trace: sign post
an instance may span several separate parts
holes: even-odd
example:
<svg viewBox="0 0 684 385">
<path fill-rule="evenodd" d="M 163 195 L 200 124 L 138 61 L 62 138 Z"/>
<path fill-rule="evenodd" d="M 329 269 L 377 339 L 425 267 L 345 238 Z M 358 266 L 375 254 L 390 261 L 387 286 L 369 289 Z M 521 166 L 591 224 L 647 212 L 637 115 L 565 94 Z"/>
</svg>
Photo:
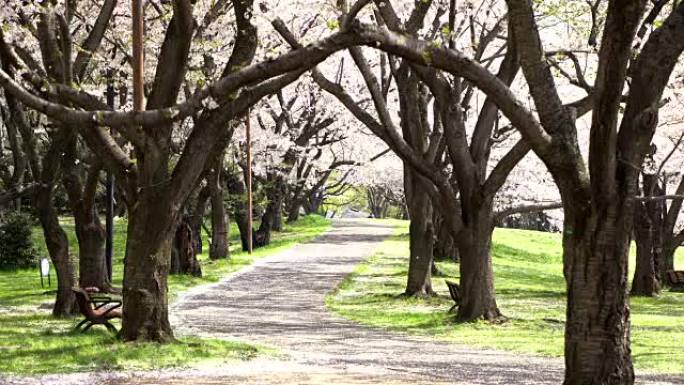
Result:
<svg viewBox="0 0 684 385">
<path fill-rule="evenodd" d="M 107 275 L 110 282 L 112 281 L 113 251 L 113 239 L 114 227 L 113 223 L 114 203 L 114 195 L 115 183 L 113 174 L 108 170 L 106 180 L 106 227 L 105 260 L 107 271 Z M 116 93 L 114 89 L 114 77 L 113 70 L 109 68 L 106 75 L 107 79 L 106 97 L 107 103 L 110 108 L 114 109 L 115 99 Z M 109 132 L 113 134 L 111 127 Z"/>
<path fill-rule="evenodd" d="M 253 250 L 253 217 L 252 183 L 252 160 L 251 135 L 250 112 L 248 108 L 246 120 L 246 156 L 247 168 L 246 173 L 247 201 L 248 199 L 247 217 L 248 221 L 247 236 L 248 253 L 251 254 Z"/>
<path fill-rule="evenodd" d="M 132 0 L 132 24 L 133 62 L 133 88 L 134 100 L 133 109 L 136 111 L 143 111 L 144 96 L 143 92 L 144 84 L 144 54 L 143 50 L 144 28 L 144 12 L 142 0 Z"/>
<path fill-rule="evenodd" d="M 44 277 L 47 277 L 48 283 L 48 287 L 51 287 L 50 268 L 50 263 L 48 258 L 42 258 L 40 262 L 40 271 L 41 287 L 44 288 Z"/>
</svg>

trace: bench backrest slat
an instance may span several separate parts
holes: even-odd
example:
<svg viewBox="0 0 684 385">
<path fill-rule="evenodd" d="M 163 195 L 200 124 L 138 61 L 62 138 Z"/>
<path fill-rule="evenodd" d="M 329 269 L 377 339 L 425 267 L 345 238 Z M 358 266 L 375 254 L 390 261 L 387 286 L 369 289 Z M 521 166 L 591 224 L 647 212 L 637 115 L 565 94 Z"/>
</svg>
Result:
<svg viewBox="0 0 684 385">
<path fill-rule="evenodd" d="M 459 303 L 461 298 L 460 289 L 459 285 L 457 283 L 449 281 L 446 281 L 450 294 L 451 298 L 457 303 Z"/>
<path fill-rule="evenodd" d="M 97 318 L 88 294 L 86 291 L 81 288 L 71 288 L 76 297 L 76 301 L 78 305 L 80 311 L 86 318 L 91 319 Z"/>
<path fill-rule="evenodd" d="M 676 271 L 673 270 L 666 272 L 666 280 L 668 284 L 673 285 L 684 285 L 684 271 Z"/>
</svg>

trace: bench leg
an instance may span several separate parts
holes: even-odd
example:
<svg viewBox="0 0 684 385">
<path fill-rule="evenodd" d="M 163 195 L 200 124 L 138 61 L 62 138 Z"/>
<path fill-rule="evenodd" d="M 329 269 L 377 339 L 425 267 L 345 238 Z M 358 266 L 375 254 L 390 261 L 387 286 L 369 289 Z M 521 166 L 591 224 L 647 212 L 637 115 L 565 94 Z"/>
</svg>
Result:
<svg viewBox="0 0 684 385">
<path fill-rule="evenodd" d="M 109 322 L 105 322 L 104 325 L 108 330 L 116 335 L 118 332 L 116 328 Z"/>
<path fill-rule="evenodd" d="M 88 319 L 83 319 L 80 323 L 75 326 L 73 330 L 75 331 L 80 330 L 81 327 L 87 322 L 88 322 Z"/>
<path fill-rule="evenodd" d="M 90 329 L 94 324 L 95 323 L 90 322 L 82 331 L 82 333 L 84 333 Z"/>
</svg>

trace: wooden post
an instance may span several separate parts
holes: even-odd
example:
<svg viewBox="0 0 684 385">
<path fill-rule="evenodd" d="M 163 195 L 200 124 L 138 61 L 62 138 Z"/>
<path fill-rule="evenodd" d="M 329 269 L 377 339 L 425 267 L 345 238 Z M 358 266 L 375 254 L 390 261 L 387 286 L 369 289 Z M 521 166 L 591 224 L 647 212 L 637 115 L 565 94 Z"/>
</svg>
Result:
<svg viewBox="0 0 684 385">
<path fill-rule="evenodd" d="M 247 231 L 247 237 L 248 253 L 251 254 L 253 250 L 253 214 L 252 183 L 252 163 L 251 134 L 250 111 L 248 108 L 246 120 L 246 151 L 247 173 L 246 181 L 248 206 L 247 209 L 248 226 Z"/>
<path fill-rule="evenodd" d="M 114 230 L 113 225 L 114 199 L 114 178 L 112 173 L 108 171 L 106 178 L 106 231 L 105 258 L 108 278 L 110 282 L 112 281 L 113 269 L 113 234 Z M 114 78 L 113 71 L 110 67 L 106 72 L 107 80 L 106 97 L 107 103 L 110 108 L 114 109 L 115 105 L 115 97 L 116 93 L 114 89 Z M 110 127 L 110 132 L 114 132 L 113 131 Z"/>
<path fill-rule="evenodd" d="M 132 27 L 133 57 L 133 107 L 135 111 L 142 111 L 144 108 L 144 54 L 143 50 L 144 28 L 144 13 L 142 0 L 132 0 L 132 15 L 133 23 Z"/>
</svg>

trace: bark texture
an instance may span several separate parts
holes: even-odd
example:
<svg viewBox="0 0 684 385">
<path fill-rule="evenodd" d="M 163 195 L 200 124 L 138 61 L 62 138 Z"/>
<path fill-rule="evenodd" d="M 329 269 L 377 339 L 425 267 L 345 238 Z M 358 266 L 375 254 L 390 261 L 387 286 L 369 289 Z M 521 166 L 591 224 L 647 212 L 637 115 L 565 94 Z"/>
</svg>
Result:
<svg viewBox="0 0 684 385">
<path fill-rule="evenodd" d="M 409 226 L 410 250 L 407 284 L 405 294 L 409 296 L 428 296 L 434 294 L 431 278 L 434 244 L 434 226 L 432 222 L 432 205 L 429 197 L 420 184 L 425 182 L 417 175 L 410 170 L 405 172 L 407 180 L 408 189 L 407 200 L 412 219 Z"/>
<path fill-rule="evenodd" d="M 168 318 L 168 286 L 167 279 L 170 268 L 174 223 L 164 223 L 169 216 L 167 204 L 161 199 L 166 197 L 162 195 L 156 197 L 152 190 L 140 197 L 137 205 L 129 210 L 129 217 L 126 253 L 124 269 L 124 283 L 123 296 L 124 300 L 122 328 L 120 334 L 123 341 L 147 341 L 168 342 L 175 339 Z"/>
<path fill-rule="evenodd" d="M 209 254 L 210 259 L 214 260 L 227 258 L 229 257 L 228 238 L 229 230 L 224 201 L 224 193 L 222 176 L 223 172 L 223 153 L 221 153 L 219 158 L 215 164 L 212 171 L 207 179 L 207 181 L 210 191 L 211 213 L 212 237 Z"/>
<path fill-rule="evenodd" d="M 666 211 L 665 201 L 658 200 L 643 202 L 637 202 L 635 212 L 634 238 L 637 250 L 635 271 L 632 283 L 631 294 L 638 296 L 655 296 L 660 292 L 661 286 L 660 269 L 663 262 L 663 235 L 664 215 Z M 642 174 L 643 193 L 647 196 L 664 195 L 664 191 L 658 185 L 658 176 L 650 174 Z"/>
<path fill-rule="evenodd" d="M 60 224 L 58 214 L 54 208 L 52 186 L 45 187 L 44 185 L 39 187 L 34 195 L 34 204 L 43 232 L 49 255 L 56 272 L 57 278 L 57 292 L 52 312 L 53 316 L 58 317 L 69 317 L 78 313 L 74 295 L 72 291 L 72 287 L 77 286 L 77 280 L 74 262 L 69 252 L 69 244 L 66 234 Z"/>
<path fill-rule="evenodd" d="M 246 188 L 242 179 L 240 179 L 240 172 L 229 169 L 226 176 L 227 191 L 231 197 L 231 212 L 240 234 L 242 251 L 247 251 L 248 247 L 248 225 L 246 197 Z"/>
<path fill-rule="evenodd" d="M 477 319 L 494 320 L 500 319 L 502 315 L 498 308 L 495 297 L 494 280 L 491 253 L 491 242 L 494 226 L 490 208 L 484 208 L 471 218 L 473 222 L 463 231 L 458 243 L 460 258 L 460 282 L 462 297 L 456 318 L 463 321 L 468 321 Z"/>
<path fill-rule="evenodd" d="M 77 146 L 77 137 L 73 134 L 62 158 L 63 172 L 62 180 L 68 197 L 70 207 L 74 217 L 76 235 L 78 240 L 79 260 L 79 283 L 81 287 L 97 287 L 103 292 L 108 292 L 112 290 L 112 285 L 109 279 L 105 256 L 105 248 L 106 234 L 98 215 L 96 205 L 96 193 L 102 166 L 98 161 L 89 166 L 86 170 L 82 170 L 80 166 L 76 155 L 80 152 Z M 81 177 L 83 173 L 87 174 L 85 178 Z"/>
<path fill-rule="evenodd" d="M 195 236 L 192 226 L 188 218 L 183 218 L 178 224 L 174 235 L 170 269 L 170 274 L 186 274 L 201 278 L 202 274 L 201 266 L 196 257 Z"/>
<path fill-rule="evenodd" d="M 563 105 L 544 54 L 531 2 L 526 0 L 507 0 L 510 20 L 521 57 L 521 64 L 539 115 L 542 128 L 530 121 L 518 127 L 548 168 L 560 190 L 565 214 L 563 242 L 565 275 L 568 295 L 565 341 L 566 385 L 603 384 L 632 384 L 634 380 L 630 346 L 630 323 L 627 284 L 627 262 L 634 217 L 634 197 L 637 191 L 638 168 L 633 166 L 642 164 L 657 125 L 658 115 L 657 108 L 664 89 L 684 47 L 684 6 L 678 5 L 659 28 L 652 33 L 637 56 L 633 58 L 634 39 L 646 5 L 645 1 L 609 1 L 599 57 L 599 66 L 593 92 L 589 99 L 593 111 L 588 168 L 580 154 L 575 123 L 577 108 Z M 621 122 L 619 118 L 628 65 L 631 79 L 629 93 Z"/>
</svg>

